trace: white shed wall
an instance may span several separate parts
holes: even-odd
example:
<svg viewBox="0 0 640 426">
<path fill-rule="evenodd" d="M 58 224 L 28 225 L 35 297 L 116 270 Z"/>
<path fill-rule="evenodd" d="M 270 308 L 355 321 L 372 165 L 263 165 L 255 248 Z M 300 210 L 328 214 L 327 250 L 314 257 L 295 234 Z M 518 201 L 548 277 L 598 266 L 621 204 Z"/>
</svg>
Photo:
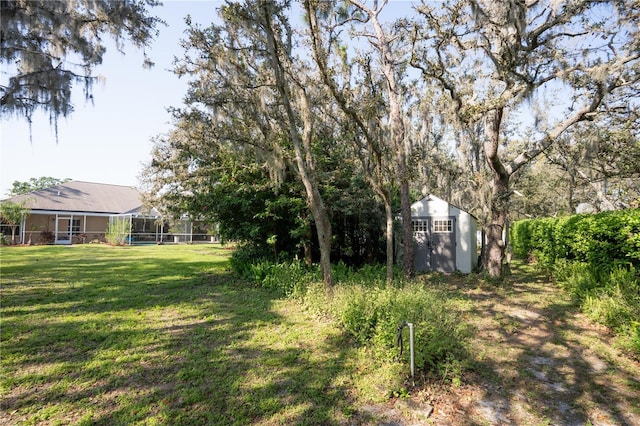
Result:
<svg viewBox="0 0 640 426">
<path fill-rule="evenodd" d="M 460 210 L 457 219 L 457 231 L 456 262 L 456 266 L 458 270 L 464 273 L 471 273 L 477 265 L 477 242 L 476 238 L 477 226 L 475 219 L 468 213 Z"/>
</svg>

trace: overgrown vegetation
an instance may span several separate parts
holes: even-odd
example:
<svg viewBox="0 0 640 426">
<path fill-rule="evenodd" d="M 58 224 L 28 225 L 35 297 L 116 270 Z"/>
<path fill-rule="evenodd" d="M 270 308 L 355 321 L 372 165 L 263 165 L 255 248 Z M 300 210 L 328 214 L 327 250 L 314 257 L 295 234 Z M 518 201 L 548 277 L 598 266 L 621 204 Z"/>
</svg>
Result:
<svg viewBox="0 0 640 426">
<path fill-rule="evenodd" d="M 520 221 L 514 224 L 511 237 L 514 253 L 519 256 L 537 262 L 539 267 L 552 271 L 555 281 L 573 295 L 585 313 L 592 319 L 611 328 L 617 335 L 618 344 L 640 357 L 640 210 L 630 210 L 568 216 L 559 218 L 550 218 Z"/>
<path fill-rule="evenodd" d="M 357 270 L 342 263 L 333 266 L 333 274 L 337 284 L 329 295 L 321 283 L 317 267 L 307 268 L 299 261 L 275 263 L 264 260 L 254 263 L 241 252 L 237 258 L 235 253 L 232 262 L 235 271 L 263 287 L 276 290 L 281 293 L 301 301 L 306 308 L 317 315 L 330 318 L 353 339 L 355 343 L 369 354 L 371 363 L 388 371 L 397 371 L 399 358 L 398 335 L 400 325 L 405 322 L 414 324 L 416 346 L 415 355 L 415 365 L 426 374 L 432 374 L 442 379 L 458 382 L 466 360 L 464 347 L 468 331 L 455 310 L 451 309 L 446 298 L 436 290 L 428 288 L 423 282 L 406 282 L 398 278 L 391 284 L 387 284 L 385 267 L 368 265 Z M 409 351 L 404 351 L 402 360 L 406 372 L 409 362 Z"/>
<path fill-rule="evenodd" d="M 125 244 L 131 232 L 131 222 L 127 219 L 121 218 L 117 218 L 110 221 L 107 228 L 105 235 L 105 239 L 109 244 L 114 245 L 120 246 Z"/>
<path fill-rule="evenodd" d="M 574 296 L 585 314 L 591 319 L 612 329 L 617 335 L 616 340 L 621 347 L 633 353 L 636 358 L 640 359 L 640 269 L 631 266 L 617 265 L 612 268 L 605 269 L 587 263 L 563 260 L 557 260 L 554 269 L 554 277 L 556 282 Z"/>
<path fill-rule="evenodd" d="M 386 287 L 382 268 L 370 266 L 356 270 L 343 264 L 333 266 L 338 283 L 329 297 L 316 272 L 300 264 L 262 264 L 260 286 L 229 272 L 229 250 L 215 245 L 153 245 L 122 248 L 89 244 L 68 246 L 2 247 L 2 279 L 0 384 L 3 394 L 0 406 L 6 424 L 128 425 L 133 424 L 209 425 L 214 424 L 274 426 L 279 425 L 405 424 L 398 409 L 392 409 L 391 400 L 407 398 L 435 406 L 431 424 L 490 424 L 499 418 L 514 424 L 585 423 L 636 424 L 639 417 L 637 364 L 611 348 L 599 329 L 578 315 L 565 291 L 551 286 L 532 266 L 514 262 L 514 272 L 499 289 L 485 284 L 480 276 L 426 274 L 413 283 L 397 281 Z M 405 353 L 398 363 L 399 348 L 392 345 L 399 325 L 396 321 L 410 320 L 416 324 L 416 349 L 433 342 L 446 350 L 418 352 L 434 356 L 420 359 L 415 382 L 409 380 L 407 329 L 404 333 Z M 420 320 L 421 310 L 436 320 L 433 331 Z M 475 331 L 468 338 L 462 324 L 471 324 Z M 441 335 L 433 334 L 436 329 L 461 334 Z"/>
</svg>

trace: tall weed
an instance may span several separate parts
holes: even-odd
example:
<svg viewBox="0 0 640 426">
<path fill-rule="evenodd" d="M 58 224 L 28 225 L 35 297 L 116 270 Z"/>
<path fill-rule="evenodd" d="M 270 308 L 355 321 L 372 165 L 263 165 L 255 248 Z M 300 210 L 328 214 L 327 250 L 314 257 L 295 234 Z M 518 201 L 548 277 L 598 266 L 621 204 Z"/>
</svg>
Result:
<svg viewBox="0 0 640 426">
<path fill-rule="evenodd" d="M 401 325 L 405 322 L 414 324 L 415 354 L 415 364 L 418 368 L 438 374 L 446 370 L 444 364 L 464 361 L 465 355 L 464 344 L 468 336 L 466 327 L 457 314 L 447 306 L 445 298 L 435 290 L 425 288 L 421 283 L 408 283 L 403 286 L 370 287 L 360 284 L 343 284 L 334 290 L 331 306 L 332 315 L 344 329 L 358 344 L 369 347 L 379 361 L 390 362 L 397 359 L 399 352 L 397 341 Z M 405 350 L 402 361 L 408 364 L 409 354 Z M 407 331 L 400 335 L 408 345 Z"/>
<path fill-rule="evenodd" d="M 584 312 L 589 318 L 610 328 L 618 335 L 618 340 L 622 347 L 631 351 L 636 357 L 640 357 L 640 324 L 638 320 L 640 316 L 640 271 L 631 265 L 618 263 L 605 270 L 587 263 L 563 261 L 556 262 L 554 270 L 554 276 L 558 284 L 574 296 Z"/>
<path fill-rule="evenodd" d="M 447 306 L 446 297 L 421 283 L 397 280 L 387 285 L 384 266 L 368 266 L 356 271 L 342 263 L 333 266 L 333 272 L 336 283 L 330 293 L 326 291 L 317 268 L 308 268 L 300 262 L 278 263 L 260 261 L 248 268 L 247 274 L 256 284 L 279 291 L 285 295 L 300 300 L 309 311 L 330 318 L 338 323 L 357 345 L 364 348 L 375 358 L 372 362 L 389 365 L 397 363 L 399 352 L 397 344 L 399 326 L 404 322 L 413 323 L 415 335 L 415 364 L 417 368 L 443 375 L 453 370 L 450 366 L 463 364 L 465 357 L 464 345 L 467 337 L 467 331 L 461 318 Z M 409 353 L 405 350 L 401 362 L 409 363 Z M 408 346 L 408 334 L 405 330 L 403 338 Z"/>
</svg>

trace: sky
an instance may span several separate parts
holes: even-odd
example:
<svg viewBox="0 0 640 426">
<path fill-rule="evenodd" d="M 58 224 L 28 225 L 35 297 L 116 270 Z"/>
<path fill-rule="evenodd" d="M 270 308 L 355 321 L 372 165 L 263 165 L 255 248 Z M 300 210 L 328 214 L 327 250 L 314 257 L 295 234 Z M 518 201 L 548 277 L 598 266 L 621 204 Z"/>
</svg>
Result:
<svg viewBox="0 0 640 426">
<path fill-rule="evenodd" d="M 179 44 L 186 28 L 184 17 L 190 14 L 193 21 L 207 26 L 217 18 L 216 10 L 223 2 L 219 0 L 164 0 L 162 6 L 151 9 L 151 13 L 165 21 L 167 26 L 159 26 L 160 33 L 146 53 L 156 65 L 150 70 L 143 68 L 143 52 L 130 46 L 125 47 L 125 56 L 113 48 L 108 50 L 101 65 L 92 74 L 104 76 L 104 84 L 98 83 L 93 87 L 93 104 L 85 102 L 82 86 L 75 86 L 73 94 L 75 110 L 70 116 L 59 118 L 57 135 L 47 113 L 39 112 L 34 115 L 31 133 L 26 118 L 0 117 L 0 199 L 7 197 L 15 181 L 26 182 L 33 178 L 45 177 L 130 186 L 138 186 L 143 165 L 149 161 L 153 137 L 167 132 L 171 127 L 168 107 L 180 107 L 187 90 L 187 80 L 178 78 L 171 72 L 173 57 L 183 54 Z M 385 7 L 393 14 L 410 11 L 411 1 L 395 0 Z M 7 79 L 6 64 L 2 64 L 2 79 Z"/>
<path fill-rule="evenodd" d="M 93 87 L 94 104 L 85 102 L 82 86 L 75 86 L 73 95 L 75 111 L 68 118 L 60 118 L 58 124 L 58 139 L 46 113 L 38 112 L 33 119 L 31 141 L 28 122 L 23 118 L 0 118 L 0 198 L 6 198 L 14 181 L 26 182 L 31 178 L 47 177 L 132 186 L 140 184 L 138 178 L 144 163 L 148 161 L 152 145 L 151 138 L 170 129 L 170 115 L 166 109 L 170 106 L 180 107 L 187 88 L 187 80 L 177 78 L 171 71 L 173 57 L 183 52 L 178 44 L 186 27 L 184 17 L 190 13 L 194 22 L 209 24 L 216 16 L 216 10 L 223 2 L 208 0 L 165 0 L 163 6 L 151 9 L 151 13 L 166 21 L 168 26 L 159 26 L 160 33 L 147 52 L 156 65 L 151 70 L 143 68 L 143 52 L 132 47 L 125 47 L 125 56 L 113 48 L 108 50 L 102 64 L 94 70 L 94 75 L 102 75 L 105 79 L 104 84 L 98 83 Z M 6 67 L 3 63 L 3 74 Z"/>
</svg>

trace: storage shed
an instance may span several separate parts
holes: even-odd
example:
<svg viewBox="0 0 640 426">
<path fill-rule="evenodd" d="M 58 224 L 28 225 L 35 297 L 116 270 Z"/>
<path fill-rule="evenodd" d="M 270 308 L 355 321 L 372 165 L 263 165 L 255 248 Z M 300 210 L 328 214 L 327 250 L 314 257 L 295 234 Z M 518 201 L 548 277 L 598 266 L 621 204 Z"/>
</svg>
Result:
<svg viewBox="0 0 640 426">
<path fill-rule="evenodd" d="M 477 219 L 469 213 L 433 195 L 429 195 L 411 205 L 414 246 L 414 265 L 417 272 L 430 270 L 444 272 L 455 272 L 470 273 L 477 265 L 478 258 L 477 249 Z"/>
</svg>

